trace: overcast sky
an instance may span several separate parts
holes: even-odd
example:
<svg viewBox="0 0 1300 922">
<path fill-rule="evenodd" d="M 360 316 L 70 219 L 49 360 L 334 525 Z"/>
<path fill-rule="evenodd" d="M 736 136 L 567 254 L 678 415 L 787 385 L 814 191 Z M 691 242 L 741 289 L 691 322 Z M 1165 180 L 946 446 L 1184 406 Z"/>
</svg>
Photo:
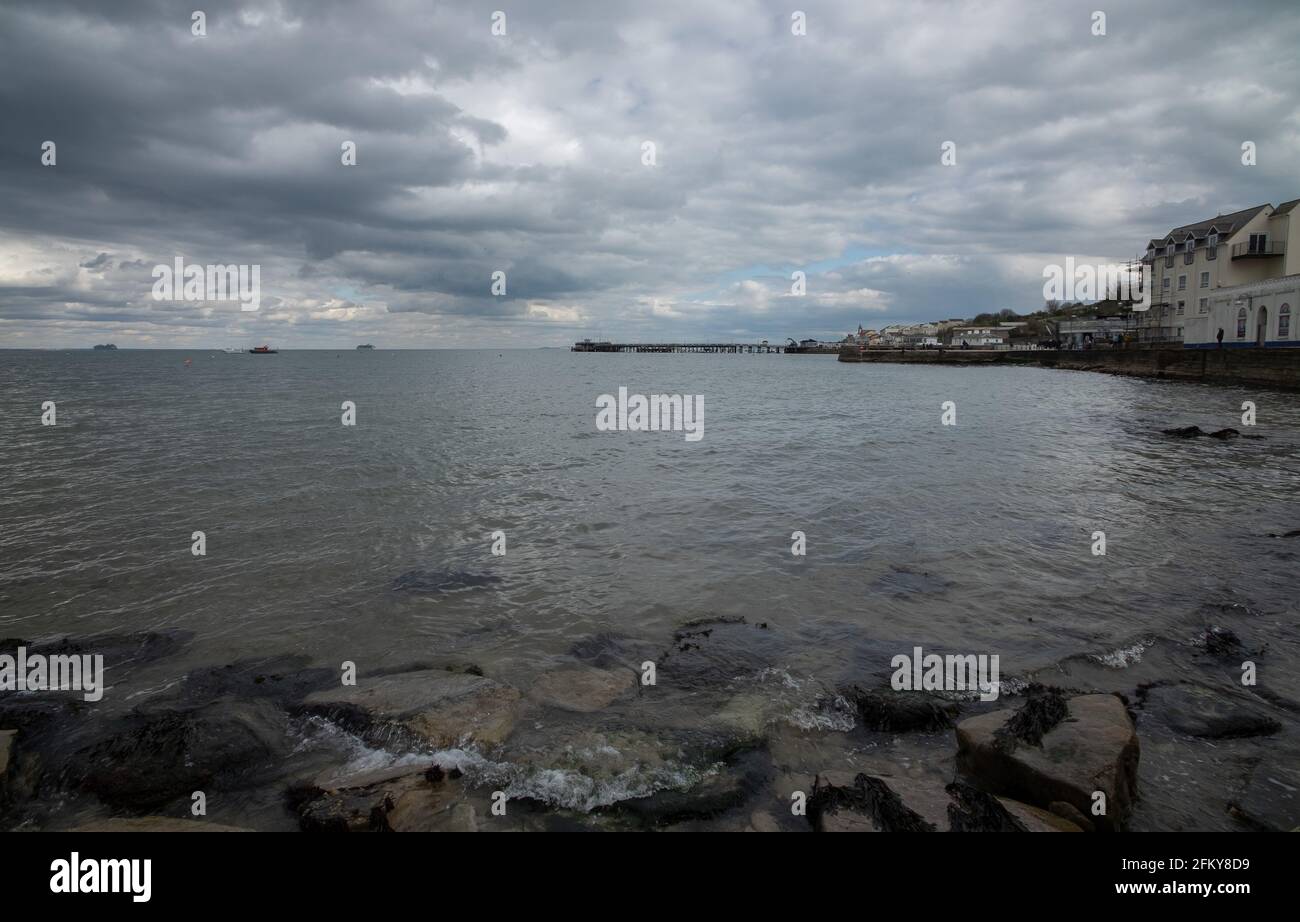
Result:
<svg viewBox="0 0 1300 922">
<path fill-rule="evenodd" d="M 1292 0 L 1245 2 L 789 2 L 560 2 L 167 2 L 4 0 L 0 13 L 0 347 L 145 346 L 423 347 L 566 345 L 583 336 L 627 340 L 838 338 L 856 327 L 1041 307 L 1044 264 L 1064 259 L 1125 260 L 1172 226 L 1248 206 L 1300 197 L 1300 7 Z M 181 255 L 189 262 L 261 265 L 262 308 L 152 299 L 153 267 Z M 192 35 L 191 10 L 205 11 L 207 36 Z M 1241 165 L 1242 142 L 1256 142 L 1258 165 Z M 56 166 L 41 165 L 43 141 L 56 142 Z M 793 271 L 806 272 L 807 294 L 791 295 Z M 356 166 L 342 165 L 342 142 L 356 142 Z M 1093 10 L 1107 12 L 1105 36 L 1093 36 Z M 506 296 L 490 293 L 495 270 L 506 272 Z M 956 143 L 956 165 L 941 165 L 943 142 Z M 792 34 L 793 11 L 806 13 L 806 35 Z M 505 12 L 505 36 L 492 35 L 493 11 Z"/>
</svg>

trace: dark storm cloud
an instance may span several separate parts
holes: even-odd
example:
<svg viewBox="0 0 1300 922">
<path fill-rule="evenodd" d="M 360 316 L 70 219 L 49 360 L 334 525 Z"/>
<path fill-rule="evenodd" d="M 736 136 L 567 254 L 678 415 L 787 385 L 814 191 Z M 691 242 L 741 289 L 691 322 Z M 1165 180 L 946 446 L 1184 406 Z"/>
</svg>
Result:
<svg viewBox="0 0 1300 922">
<path fill-rule="evenodd" d="M 1092 3 L 828 3 L 808 9 L 808 35 L 791 35 L 790 9 L 772 4 L 551 2 L 507 10 L 507 36 L 491 35 L 491 13 L 506 3 L 197 2 L 9 2 L 0 13 L 0 343 L 67 345 L 103 337 L 123 322 L 148 345 L 276 336 L 293 346 L 369 340 L 416 345 L 566 342 L 589 331 L 652 337 L 832 335 L 855 327 L 1037 306 L 1043 261 L 1066 254 L 1123 259 L 1170 226 L 1222 211 L 1296 196 L 1300 18 L 1291 2 L 1240 5 L 1127 3 L 1109 12 L 1105 37 L 1090 35 Z M 262 265 L 263 310 L 250 315 L 228 305 L 152 301 L 152 267 L 179 255 L 192 262 Z M 807 271 L 807 296 L 789 295 L 791 271 Z M 1240 144 L 1258 144 L 1259 166 L 1240 166 Z M 957 167 L 940 166 L 939 145 L 957 143 Z M 190 34 L 193 7 L 207 13 L 207 36 Z M 40 165 L 43 141 L 57 142 L 57 167 Z M 356 142 L 357 166 L 340 164 L 342 142 Z M 504 297 L 489 293 L 494 270 L 508 274 Z M 656 144 L 656 165 L 641 164 L 644 141 Z"/>
</svg>

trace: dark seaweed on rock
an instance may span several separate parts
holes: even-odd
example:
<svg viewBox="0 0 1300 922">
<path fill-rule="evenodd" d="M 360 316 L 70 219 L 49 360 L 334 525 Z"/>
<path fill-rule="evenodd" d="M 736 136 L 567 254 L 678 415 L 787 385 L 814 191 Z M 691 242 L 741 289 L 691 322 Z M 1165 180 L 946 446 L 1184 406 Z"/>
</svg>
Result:
<svg viewBox="0 0 1300 922">
<path fill-rule="evenodd" d="M 693 639 L 708 639 L 712 634 L 715 627 L 721 625 L 739 625 L 748 623 L 744 616 L 729 617 L 725 616 L 719 616 L 692 620 L 684 623 L 674 631 L 673 640 L 679 652 L 685 652 L 691 649 L 700 649 L 699 644 L 690 642 Z"/>
<path fill-rule="evenodd" d="M 869 816 L 883 832 L 935 832 L 937 828 L 905 805 L 900 797 L 881 779 L 860 773 L 855 777 L 853 787 L 839 787 L 820 784 L 820 775 L 814 779 L 813 789 L 808 801 L 807 818 L 814 828 L 818 828 L 820 817 L 825 813 L 846 809 Z"/>
<path fill-rule="evenodd" d="M 950 728 L 959 709 L 956 703 L 936 698 L 923 692 L 866 689 L 855 685 L 843 691 L 844 697 L 853 704 L 865 729 L 883 732 L 903 732 L 919 730 L 938 730 Z"/>
<path fill-rule="evenodd" d="M 1216 627 L 1212 627 L 1205 632 L 1203 639 L 1206 652 L 1219 659 L 1234 658 L 1242 654 L 1242 644 L 1238 636 L 1232 630 Z"/>
<path fill-rule="evenodd" d="M 1162 430 L 1165 435 L 1183 438 L 1209 437 L 1224 440 L 1241 436 L 1238 430 L 1231 428 L 1226 428 L 1212 432 L 1207 432 L 1194 425 L 1193 426 L 1181 427 Z"/>
<path fill-rule="evenodd" d="M 185 675 L 184 680 L 170 698 L 184 706 L 197 706 L 228 697 L 244 699 L 267 698 L 285 705 L 299 701 L 311 692 L 338 684 L 338 672 L 331 668 L 312 666 L 310 657 L 299 654 L 285 654 L 262 658 L 241 660 L 228 664 L 197 669 Z"/>
<path fill-rule="evenodd" d="M 947 784 L 945 789 L 953 801 L 947 808 L 952 832 L 1028 832 L 1027 828 L 1003 806 L 996 797 L 960 781 Z"/>
<path fill-rule="evenodd" d="M 73 754 L 63 769 L 64 777 L 113 806 L 140 811 L 155 809 L 199 789 L 233 790 L 253 785 L 287 755 L 287 741 L 282 713 L 269 700 L 226 700 L 195 710 L 163 710 L 131 713 L 109 736 Z"/>
<path fill-rule="evenodd" d="M 1042 693 L 1029 698 L 995 733 L 1000 748 L 1008 752 L 1013 751 L 1019 742 L 1041 747 L 1042 738 L 1068 716 L 1068 707 L 1063 693 L 1057 688 L 1048 688 Z"/>
</svg>

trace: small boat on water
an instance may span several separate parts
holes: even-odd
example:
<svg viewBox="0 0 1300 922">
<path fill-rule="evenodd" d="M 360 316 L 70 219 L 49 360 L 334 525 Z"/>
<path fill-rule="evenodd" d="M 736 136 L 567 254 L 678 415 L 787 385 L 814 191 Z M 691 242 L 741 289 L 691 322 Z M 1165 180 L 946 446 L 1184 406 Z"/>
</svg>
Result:
<svg viewBox="0 0 1300 922">
<path fill-rule="evenodd" d="M 278 350 L 271 349 L 268 345 L 262 345 L 264 346 L 255 347 L 249 350 L 250 354 L 278 354 Z"/>
<path fill-rule="evenodd" d="M 234 347 L 224 347 L 222 351 L 226 354 L 241 354 L 243 351 Z"/>
</svg>

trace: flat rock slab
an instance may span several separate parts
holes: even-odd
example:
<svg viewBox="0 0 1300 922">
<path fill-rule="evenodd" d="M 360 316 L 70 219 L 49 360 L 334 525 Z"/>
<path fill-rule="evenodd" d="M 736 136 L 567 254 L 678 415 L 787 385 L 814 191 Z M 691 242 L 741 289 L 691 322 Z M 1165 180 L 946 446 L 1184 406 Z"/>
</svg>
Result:
<svg viewBox="0 0 1300 922">
<path fill-rule="evenodd" d="M 411 772 L 408 765 L 405 774 L 338 790 L 319 791 L 298 806 L 300 829 L 310 832 L 338 832 L 477 831 L 477 820 L 473 806 L 466 801 L 464 782 L 441 775 L 434 781 L 428 772 Z M 355 776 L 359 782 L 364 776 Z"/>
<path fill-rule="evenodd" d="M 353 718 L 368 723 L 401 728 L 435 747 L 444 747 L 470 741 L 489 746 L 499 744 L 507 738 L 514 726 L 520 694 L 516 689 L 485 677 L 433 669 L 375 677 L 358 677 L 358 684 L 310 694 L 304 702 L 309 711 Z"/>
<path fill-rule="evenodd" d="M 1067 699 L 1067 717 L 1043 735 L 1040 747 L 1021 742 L 1010 745 L 995 734 L 1016 711 L 1006 709 L 963 720 L 956 728 L 959 768 L 983 789 L 1044 809 L 1057 800 L 1071 805 L 1102 829 L 1115 830 L 1124 827 L 1136 793 L 1139 744 L 1134 725 L 1122 701 L 1113 695 L 1085 695 Z M 1092 815 L 1093 792 L 1105 793 L 1106 815 Z"/>
<path fill-rule="evenodd" d="M 947 831 L 949 827 L 947 809 L 950 802 L 942 780 L 936 777 L 879 776 L 845 771 L 834 771 L 818 776 L 809 796 L 808 819 L 815 830 L 821 832 L 898 832 Z"/>
<path fill-rule="evenodd" d="M 1232 814 L 1254 828 L 1269 831 L 1294 831 L 1300 828 L 1300 772 L 1284 765 L 1259 764 L 1254 770 L 1243 791 L 1230 802 L 1229 809 Z"/>
<path fill-rule="evenodd" d="M 635 674 L 628 669 L 609 670 L 587 667 L 576 667 L 555 670 L 544 674 L 537 679 L 529 693 L 531 698 L 545 705 L 579 713 L 591 713 L 605 708 L 635 683 Z"/>
<path fill-rule="evenodd" d="M 1001 805 L 1030 832 L 1084 832 L 1079 825 L 1053 813 L 1007 798 L 997 798 Z"/>
<path fill-rule="evenodd" d="M 1281 730 L 1281 724 L 1269 714 L 1265 707 L 1240 692 L 1216 690 L 1199 684 L 1183 683 L 1177 685 L 1155 686 L 1145 692 L 1141 713 L 1162 721 L 1179 733 L 1206 739 L 1233 739 L 1273 734 Z"/>
<path fill-rule="evenodd" d="M 149 816 L 134 818 L 116 818 L 93 821 L 74 828 L 72 832 L 250 832 L 250 829 L 200 821 L 162 816 Z"/>
</svg>

